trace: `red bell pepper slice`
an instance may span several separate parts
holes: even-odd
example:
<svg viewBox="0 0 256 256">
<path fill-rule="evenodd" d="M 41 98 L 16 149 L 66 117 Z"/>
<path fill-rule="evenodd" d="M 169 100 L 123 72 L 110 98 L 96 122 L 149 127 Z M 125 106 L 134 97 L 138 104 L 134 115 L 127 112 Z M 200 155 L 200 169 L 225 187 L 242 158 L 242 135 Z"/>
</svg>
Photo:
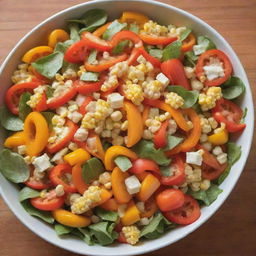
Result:
<svg viewBox="0 0 256 256">
<path fill-rule="evenodd" d="M 92 101 L 93 101 L 93 97 L 89 96 L 87 97 L 86 98 L 82 104 L 79 108 L 79 112 L 83 115 L 85 115 L 87 111 L 86 110 L 87 105 Z"/>
<path fill-rule="evenodd" d="M 47 101 L 47 97 L 45 91 L 42 95 L 42 97 L 39 102 L 38 102 L 36 106 L 33 110 L 36 111 L 40 112 L 44 111 L 48 109 Z"/>
<path fill-rule="evenodd" d="M 136 48 L 143 46 L 143 44 L 139 36 L 135 33 L 131 31 L 128 31 L 124 30 L 115 34 L 112 38 L 110 43 L 112 47 L 113 48 L 118 45 L 118 43 L 124 40 L 128 40 L 132 41 Z"/>
<path fill-rule="evenodd" d="M 162 148 L 166 147 L 167 143 L 167 130 L 169 122 L 169 120 L 167 120 L 163 122 L 160 128 L 154 135 L 153 139 L 155 147 L 155 148 L 159 149 L 157 148 Z"/>
<path fill-rule="evenodd" d="M 160 170 L 158 165 L 152 160 L 148 159 L 138 158 L 132 162 L 132 166 L 129 170 L 129 172 L 135 174 L 139 174 L 146 171 L 151 171 L 159 175 L 160 174 Z"/>
<path fill-rule="evenodd" d="M 86 42 L 82 40 L 79 41 L 71 45 L 66 51 L 65 56 L 64 54 L 64 59 L 68 62 L 75 63 L 79 63 L 83 62 L 88 54 L 88 47 L 86 46 Z"/>
<path fill-rule="evenodd" d="M 111 44 L 108 42 L 102 39 L 97 36 L 96 36 L 89 32 L 84 32 L 82 35 L 82 39 L 87 47 L 90 49 L 95 49 L 99 51 L 110 51 L 112 48 Z"/>
<path fill-rule="evenodd" d="M 140 33 L 140 35 L 139 35 L 142 41 L 147 44 L 152 45 L 166 45 L 171 43 L 172 42 L 177 40 L 178 38 L 176 36 L 172 37 L 157 36 L 149 35 L 145 33 Z"/>
</svg>

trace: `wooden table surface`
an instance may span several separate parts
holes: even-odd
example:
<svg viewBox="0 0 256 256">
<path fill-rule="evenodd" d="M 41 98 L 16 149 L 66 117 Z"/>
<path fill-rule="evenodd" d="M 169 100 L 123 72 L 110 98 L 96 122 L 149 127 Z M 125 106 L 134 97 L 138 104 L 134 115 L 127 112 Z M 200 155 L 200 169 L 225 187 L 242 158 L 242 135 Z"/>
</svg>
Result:
<svg viewBox="0 0 256 256">
<path fill-rule="evenodd" d="M 146 255 L 158 256 L 171 255 L 193 256 L 204 255 L 247 256 L 256 255 L 256 213 L 255 194 L 256 185 L 255 165 L 253 152 L 256 150 L 255 140 L 254 140 L 252 152 L 249 158 L 245 169 L 239 181 L 231 195 L 215 215 L 205 224 L 187 237 L 176 243 L 165 248 Z M 206 0 L 165 0 L 164 2 L 183 9 L 197 16 L 205 21 L 219 31 L 233 47 L 243 64 L 247 73 L 255 96 L 256 66 L 255 40 L 256 40 L 256 0 L 216 0 L 212 1 Z M 84 2 L 83 0 L 74 0 L 70 1 L 64 0 L 0 0 L 0 64 L 8 53 L 21 37 L 36 25 L 51 15 L 72 5 Z M 0 256 L 17 256 L 21 255 L 32 256 L 67 256 L 76 255 L 54 246 L 41 239 L 21 224 L 0 197 Z"/>
</svg>

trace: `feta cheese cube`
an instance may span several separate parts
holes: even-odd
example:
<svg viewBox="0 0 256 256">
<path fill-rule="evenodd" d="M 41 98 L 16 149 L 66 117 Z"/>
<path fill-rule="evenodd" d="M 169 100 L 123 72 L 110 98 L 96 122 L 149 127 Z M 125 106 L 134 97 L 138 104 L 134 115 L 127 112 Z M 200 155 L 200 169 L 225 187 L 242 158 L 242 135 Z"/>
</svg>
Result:
<svg viewBox="0 0 256 256">
<path fill-rule="evenodd" d="M 110 107 L 114 109 L 119 108 L 120 108 L 124 105 L 123 104 L 124 97 L 118 93 L 113 93 L 109 95 L 108 94 L 107 101 L 110 105 Z"/>
<path fill-rule="evenodd" d="M 203 158 L 202 157 L 202 152 L 203 151 L 199 150 L 195 152 L 187 152 L 186 155 L 186 163 L 190 164 L 194 164 L 200 166 L 201 166 Z"/>
<path fill-rule="evenodd" d="M 36 157 L 32 162 L 32 163 L 37 171 L 39 172 L 43 172 L 53 166 L 51 165 L 49 156 L 46 153 L 40 156 L 41 157 Z"/>
<path fill-rule="evenodd" d="M 208 80 L 210 81 L 220 77 L 223 77 L 224 75 L 224 70 L 221 64 L 215 63 L 217 64 L 211 65 L 207 65 L 203 67 L 203 69 Z"/>
<path fill-rule="evenodd" d="M 26 146 L 25 145 L 21 145 L 17 147 L 18 154 L 22 155 L 26 154 Z"/>
<path fill-rule="evenodd" d="M 86 140 L 88 136 L 88 130 L 84 128 L 80 127 L 76 132 L 74 135 L 74 139 L 81 142 L 87 141 Z"/>
<path fill-rule="evenodd" d="M 78 106 L 81 106 L 87 97 L 81 94 L 78 94 L 75 101 Z"/>
<path fill-rule="evenodd" d="M 205 49 L 205 45 L 201 44 L 199 45 L 195 45 L 193 46 L 193 50 L 195 55 L 199 55 L 203 53 L 204 51 L 205 53 L 206 47 Z"/>
<path fill-rule="evenodd" d="M 162 84 L 164 85 L 165 88 L 169 83 L 171 81 L 167 78 L 169 77 L 166 77 L 163 73 L 159 73 L 156 77 L 156 81 L 157 80 Z"/>
<path fill-rule="evenodd" d="M 141 184 L 137 177 L 134 175 L 132 176 L 131 176 L 126 179 L 125 178 L 125 183 L 127 190 L 130 195 L 138 193 L 140 190 Z"/>
<path fill-rule="evenodd" d="M 62 163 L 63 161 L 62 157 L 67 154 L 68 150 L 67 146 L 66 148 L 63 149 L 56 153 L 51 160 L 51 162 Z"/>
</svg>

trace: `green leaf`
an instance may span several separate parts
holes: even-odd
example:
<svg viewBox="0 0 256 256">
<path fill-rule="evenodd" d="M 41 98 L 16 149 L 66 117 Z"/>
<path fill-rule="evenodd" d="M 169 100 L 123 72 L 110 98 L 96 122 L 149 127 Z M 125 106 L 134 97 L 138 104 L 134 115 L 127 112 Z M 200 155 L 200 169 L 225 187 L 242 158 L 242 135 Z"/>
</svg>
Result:
<svg viewBox="0 0 256 256">
<path fill-rule="evenodd" d="M 94 157 L 90 159 L 83 165 L 82 170 L 82 174 L 84 181 L 88 184 L 92 181 L 98 178 L 100 174 L 104 172 L 105 171 L 104 167 L 102 163 L 98 158 Z"/>
<path fill-rule="evenodd" d="M 46 93 L 47 99 L 53 97 L 53 94 L 55 90 L 50 86 L 47 86 L 45 93 Z"/>
<path fill-rule="evenodd" d="M 63 62 L 63 66 L 62 67 L 61 72 L 64 73 L 69 69 L 71 69 L 77 71 L 78 71 L 79 67 L 79 65 L 77 64 L 68 62 L 64 60 Z"/>
<path fill-rule="evenodd" d="M 63 54 L 65 54 L 66 51 L 69 46 L 63 42 L 58 42 L 55 47 L 54 50 L 54 52 L 59 52 Z"/>
<path fill-rule="evenodd" d="M 246 106 L 243 112 L 243 115 L 241 119 L 241 123 L 244 123 L 245 121 L 246 116 L 247 116 L 248 109 Z"/>
<path fill-rule="evenodd" d="M 152 56 L 161 60 L 163 56 L 163 50 L 159 49 L 149 49 L 149 54 Z"/>
<path fill-rule="evenodd" d="M 7 179 L 15 183 L 19 183 L 24 182 L 29 178 L 30 174 L 30 170 L 28 166 L 25 162 L 22 156 L 9 150 L 10 149 L 2 149 L 0 152 L 0 171 L 4 176 Z"/>
<path fill-rule="evenodd" d="M 118 32 L 125 28 L 128 25 L 125 23 L 121 23 L 117 21 L 119 20 L 116 20 L 111 23 L 103 34 L 102 37 L 105 40 L 111 40 L 111 39 L 113 36 L 114 35 Z"/>
<path fill-rule="evenodd" d="M 52 79 L 55 75 L 60 69 L 62 67 L 63 63 L 64 56 L 62 52 L 58 52 L 58 51 L 46 56 L 41 58 L 36 61 L 37 62 L 32 63 L 32 65 L 37 71 L 38 72 L 44 76 L 50 79 Z"/>
<path fill-rule="evenodd" d="M 51 212 L 46 211 L 42 211 L 35 208 L 30 204 L 29 200 L 27 200 L 22 202 L 21 203 L 21 204 L 26 211 L 31 215 L 37 217 L 50 224 L 52 224 L 54 223 L 54 219 L 51 214 Z"/>
<path fill-rule="evenodd" d="M 241 155 L 242 151 L 241 153 L 241 146 L 239 146 L 235 143 L 233 142 L 228 142 L 227 144 L 227 148 L 228 162 L 232 165 L 240 159 Z"/>
<path fill-rule="evenodd" d="M 165 61 L 171 59 L 179 58 L 181 53 L 181 49 L 182 43 L 179 41 L 175 41 L 173 42 L 168 45 L 163 49 L 163 53 L 162 60 Z"/>
<path fill-rule="evenodd" d="M 4 106 L 0 107 L 0 121 L 2 126 L 6 129 L 10 131 L 18 131 L 23 130 L 23 121 L 18 117 L 14 115 Z"/>
<path fill-rule="evenodd" d="M 101 9 L 91 9 L 83 14 L 81 18 L 77 20 L 78 19 L 73 20 L 69 20 L 69 22 L 81 24 L 85 26 L 86 27 L 82 29 L 78 32 L 81 33 L 84 31 L 88 31 L 91 32 L 93 31 L 100 26 L 104 24 L 107 20 L 107 12 Z"/>
<path fill-rule="evenodd" d="M 19 118 L 24 121 L 27 116 L 32 110 L 30 106 L 28 105 L 27 104 L 28 100 L 29 101 L 32 94 L 28 92 L 24 92 L 20 97 L 19 104 Z"/>
<path fill-rule="evenodd" d="M 129 42 L 130 42 L 129 40 L 125 40 L 123 41 L 122 41 L 116 45 L 114 49 L 112 51 L 113 54 L 119 54 L 123 52 L 125 48 L 129 46 Z"/>
<path fill-rule="evenodd" d="M 87 60 L 89 64 L 94 64 L 97 58 L 97 52 L 98 54 L 97 50 L 92 50 L 89 55 Z"/>
<path fill-rule="evenodd" d="M 72 23 L 71 22 L 68 26 L 68 27 L 70 31 L 70 38 L 74 43 L 78 41 L 80 41 L 79 27 L 78 24 Z"/>
<path fill-rule="evenodd" d="M 199 92 L 197 91 L 186 90 L 185 88 L 181 86 L 178 86 L 174 85 L 176 86 L 168 86 L 167 89 L 169 92 L 173 92 L 176 93 L 184 99 L 184 106 L 183 104 L 182 108 L 189 108 L 193 106 L 197 101 L 198 100 Z"/>
<path fill-rule="evenodd" d="M 198 61 L 198 56 L 195 55 L 193 51 L 188 51 L 190 52 L 186 52 L 184 55 L 185 59 L 184 60 L 184 65 L 186 66 L 195 67 L 196 65 L 197 59 Z"/>
<path fill-rule="evenodd" d="M 60 236 L 68 234 L 70 234 L 73 229 L 72 227 L 65 226 L 61 224 L 57 223 L 54 225 L 54 229 L 57 235 Z"/>
<path fill-rule="evenodd" d="M 226 178 L 229 174 L 232 166 L 230 163 L 228 165 L 222 174 L 218 177 L 217 182 L 218 185 L 220 185 Z"/>
<path fill-rule="evenodd" d="M 131 23 L 129 27 L 129 30 L 137 34 L 139 33 L 139 26 L 137 24 L 133 23 Z"/>
<path fill-rule="evenodd" d="M 121 170 L 121 171 L 125 172 L 126 171 L 132 167 L 132 164 L 129 158 L 124 156 L 120 156 L 116 157 L 114 161 L 116 164 Z"/>
<path fill-rule="evenodd" d="M 97 216 L 101 218 L 103 220 L 107 221 L 116 222 L 118 219 L 118 213 L 113 211 L 108 211 L 102 208 L 98 207 L 97 207 L 95 211 Z"/>
<path fill-rule="evenodd" d="M 38 197 L 40 196 L 40 192 L 36 190 L 32 189 L 29 187 L 25 187 L 19 191 L 19 201 L 21 202 L 27 199 L 32 198 Z"/>
<path fill-rule="evenodd" d="M 170 166 L 160 166 L 160 171 L 162 176 L 167 176 L 168 177 L 174 175 L 170 173 Z"/>
<path fill-rule="evenodd" d="M 140 140 L 133 148 L 134 151 L 142 158 L 148 158 L 154 161 L 158 164 L 163 166 L 167 166 L 171 161 L 171 160 L 167 158 L 163 150 L 161 149 L 155 149 L 154 145 L 152 141 L 144 140 Z"/>
<path fill-rule="evenodd" d="M 50 130 L 52 130 L 53 126 L 52 123 L 52 119 L 55 114 L 52 112 L 41 112 L 42 116 L 43 115 L 47 122 Z"/>
<path fill-rule="evenodd" d="M 99 73 L 91 72 L 83 72 L 81 76 L 80 75 L 80 80 L 85 81 L 95 82 L 99 80 L 98 77 L 99 77 Z"/>
<path fill-rule="evenodd" d="M 78 229 L 74 231 L 79 232 L 80 232 L 80 238 L 88 244 L 89 246 L 94 245 L 94 241 L 93 243 L 92 237 L 89 230 L 87 229 L 89 228 L 78 228 Z"/>
<path fill-rule="evenodd" d="M 181 42 L 185 40 L 192 31 L 191 29 L 187 28 L 186 27 L 186 31 L 185 29 L 181 34 L 179 39 Z"/>
<path fill-rule="evenodd" d="M 245 86 L 241 79 L 237 77 L 233 76 L 231 76 L 230 79 L 223 84 L 221 85 L 223 97 L 226 99 L 230 100 L 234 99 L 238 97 L 245 92 Z"/>
<path fill-rule="evenodd" d="M 107 222 L 98 222 L 100 223 L 93 224 L 89 226 L 90 232 L 91 230 L 91 235 L 94 236 L 98 244 L 102 245 L 103 246 L 107 245 L 112 244 L 115 239 L 117 239 L 118 235 L 117 232 L 113 231 L 114 227 L 115 227 L 115 223 L 110 224 Z"/>
<path fill-rule="evenodd" d="M 166 150 L 170 150 L 174 148 L 178 145 L 184 140 L 183 138 L 171 135 L 168 135 L 167 138 L 167 145 L 164 149 L 166 152 Z"/>
</svg>

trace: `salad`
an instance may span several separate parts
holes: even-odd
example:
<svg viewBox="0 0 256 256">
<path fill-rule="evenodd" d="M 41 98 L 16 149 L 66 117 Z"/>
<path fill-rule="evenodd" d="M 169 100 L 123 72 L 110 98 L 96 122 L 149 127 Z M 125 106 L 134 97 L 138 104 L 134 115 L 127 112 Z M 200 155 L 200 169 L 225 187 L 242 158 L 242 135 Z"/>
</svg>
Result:
<svg viewBox="0 0 256 256">
<path fill-rule="evenodd" d="M 5 93 L 5 105 L 0 108 L 0 124 L 7 130 L 3 148 L 0 152 L 0 170 L 4 177 L 21 188 L 18 199 L 27 212 L 53 225 L 58 236 L 72 235 L 80 238 L 90 245 L 97 244 L 104 246 L 117 242 L 135 245 L 146 239 L 156 239 L 169 230 L 195 222 L 200 216 L 201 207 L 211 205 L 222 191 L 219 186 L 229 174 L 232 166 L 241 156 L 241 148 L 229 139 L 234 132 L 238 136 L 246 127 L 244 120 L 246 109 L 242 111 L 236 100 L 246 91 L 243 82 L 233 74 L 232 65 L 226 53 L 218 49 L 211 39 L 203 35 L 196 36 L 191 28 L 161 25 L 140 13 L 124 11 L 119 19 L 108 21 L 107 13 L 99 8 L 87 11 L 80 19 L 68 20 L 68 32 L 62 29 L 55 29 L 49 33 L 48 45 L 37 46 L 27 51 L 11 78 L 13 84 Z"/>
</svg>

